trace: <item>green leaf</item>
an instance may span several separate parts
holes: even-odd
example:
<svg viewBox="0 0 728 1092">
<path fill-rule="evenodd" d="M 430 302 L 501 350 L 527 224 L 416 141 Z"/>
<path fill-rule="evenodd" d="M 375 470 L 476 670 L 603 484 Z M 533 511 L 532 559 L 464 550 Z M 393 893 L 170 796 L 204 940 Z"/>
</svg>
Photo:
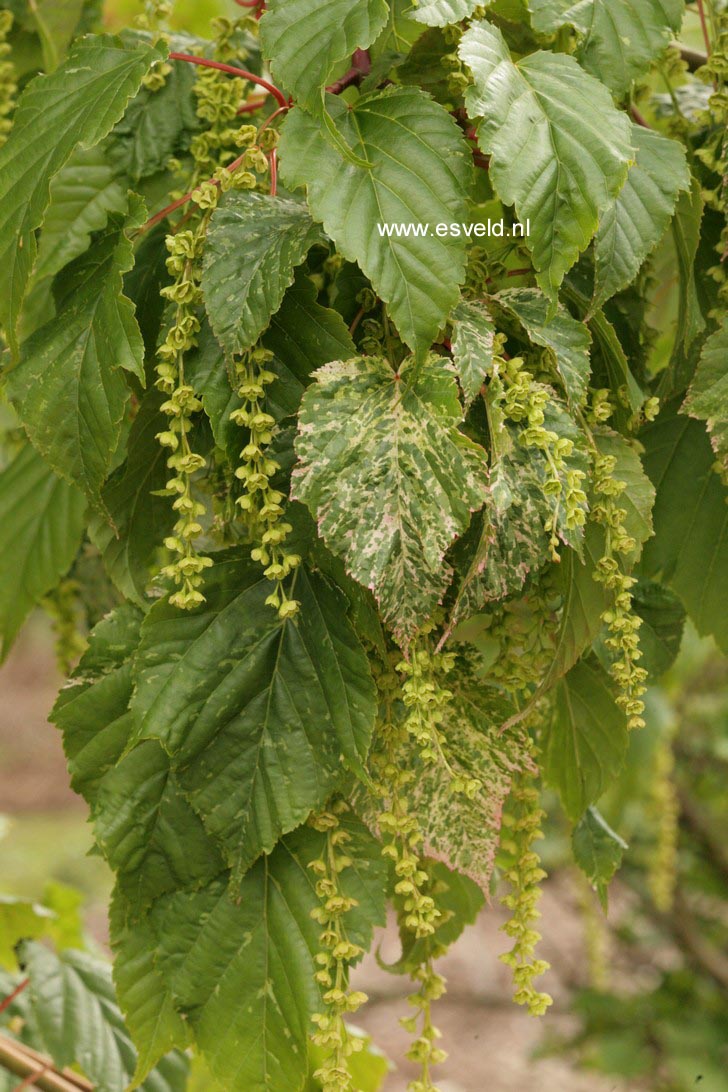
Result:
<svg viewBox="0 0 728 1092">
<path fill-rule="evenodd" d="M 635 539 L 636 545 L 631 554 L 624 555 L 627 564 L 634 564 L 640 557 L 643 546 L 653 534 L 652 510 L 655 502 L 655 489 L 646 473 L 636 446 L 632 445 L 621 435 L 607 428 L 595 429 L 594 437 L 596 445 L 601 455 L 609 456 L 615 459 L 614 478 L 625 483 L 627 488 L 619 497 L 619 505 L 626 513 L 624 523 L 628 534 Z"/>
<path fill-rule="evenodd" d="M 229 889 L 226 873 L 199 892 L 181 891 L 158 900 L 145 921 L 112 938 L 121 959 L 127 959 L 130 941 L 137 960 L 145 949 L 156 967 L 155 988 L 161 989 L 187 1021 L 215 1077 L 227 1087 L 246 1089 L 300 1089 L 307 1071 L 307 1041 L 311 1028 L 310 1015 L 322 1005 L 313 977 L 321 927 L 311 918 L 311 911 L 319 904 L 314 887 L 316 880 L 308 865 L 325 851 L 325 837 L 310 828 L 302 828 L 282 839 L 270 856 L 259 859 L 242 879 L 239 891 Z M 349 817 L 343 820 L 352 838 L 346 849 L 354 864 L 339 875 L 343 891 L 359 903 L 347 916 L 347 934 L 352 941 L 368 948 L 375 925 L 384 923 L 386 872 L 379 845 L 356 819 Z M 121 1000 L 133 1026 L 139 1014 L 130 1010 L 136 995 L 122 992 Z M 138 1003 L 145 1004 L 137 990 Z"/>
<path fill-rule="evenodd" d="M 351 149 L 369 161 L 369 168 L 353 167 L 329 144 L 319 124 L 301 110 L 292 110 L 284 122 L 280 144 L 282 173 L 290 186 L 307 186 L 309 206 L 345 259 L 357 262 L 385 303 L 403 341 L 422 358 L 458 299 L 458 287 L 464 279 L 466 239 L 436 236 L 436 223 L 468 221 L 467 198 L 472 179 L 471 153 L 455 122 L 444 109 L 416 88 L 390 88 L 362 96 L 352 108 L 335 96 L 328 96 L 328 108 L 339 132 Z M 428 236 L 391 237 L 380 233 L 380 225 L 429 224 Z"/>
<path fill-rule="evenodd" d="M 367 48 L 385 27 L 389 12 L 388 0 L 329 0 L 324 6 L 317 0 L 270 0 L 259 25 L 264 53 L 270 61 L 273 75 L 292 95 L 298 103 L 310 110 L 320 110 L 325 85 L 329 82 L 340 64 L 348 60 L 355 50 Z"/>
<path fill-rule="evenodd" d="M 164 488 L 168 475 L 166 461 L 168 453 L 155 438 L 156 434 L 166 428 L 165 419 L 158 409 L 163 399 L 156 391 L 150 391 L 142 402 L 129 434 L 126 461 L 115 470 L 102 490 L 102 502 L 114 526 L 94 514 L 91 519 L 90 536 L 102 554 L 106 570 L 117 587 L 128 600 L 143 603 L 150 580 L 150 563 L 173 522 L 175 516 L 168 497 L 153 495 Z"/>
<path fill-rule="evenodd" d="M 314 369 L 335 360 L 345 360 L 356 355 L 356 348 L 344 321 L 338 312 L 317 302 L 315 285 L 300 269 L 292 286 L 287 290 L 280 308 L 273 316 L 263 340 L 266 347 L 272 350 L 283 367 L 300 381 L 302 391 Z M 275 402 L 278 392 L 274 389 L 271 394 Z M 296 412 L 298 404 L 288 412 Z"/>
<path fill-rule="evenodd" d="M 461 579 L 453 612 L 453 622 L 457 624 L 492 601 L 502 599 L 521 590 L 527 577 L 550 560 L 550 533 L 545 530 L 546 522 L 555 516 L 557 532 L 564 542 L 581 551 L 583 528 L 567 528 L 564 507 L 559 498 L 543 492 L 546 482 L 553 477 L 552 464 L 544 453 L 522 443 L 522 437 L 528 426 L 528 421 L 516 423 L 503 419 L 498 381 L 489 383 L 485 393 L 490 435 L 491 463 L 486 500 L 478 542 Z M 567 474 L 574 469 L 587 473 L 586 440 L 554 390 L 545 384 L 538 384 L 550 397 L 544 408 L 546 429 L 574 443 L 574 451 L 565 461 L 565 470 L 560 476 L 565 491 Z"/>
<path fill-rule="evenodd" d="M 723 324 L 704 344 L 697 368 L 682 409 L 693 417 L 705 421 L 721 473 L 728 478 L 728 369 L 725 364 L 728 359 L 728 317 L 723 319 Z"/>
<path fill-rule="evenodd" d="M 539 283 L 555 310 L 558 288 L 564 276 L 595 234 L 601 217 L 623 185 L 632 154 L 630 125 L 625 115 L 615 109 L 608 89 L 583 71 L 571 56 L 537 51 L 514 64 L 500 29 L 483 22 L 471 26 L 460 41 L 459 54 L 471 69 L 475 83 L 465 94 L 469 116 L 481 118 L 477 133 L 481 148 L 490 156 L 489 178 L 502 202 L 514 206 L 520 222 L 530 221 L 530 235 L 526 241 L 531 249 Z"/>
<path fill-rule="evenodd" d="M 31 980 L 30 991 L 33 1015 L 46 1048 L 59 1068 L 77 1064 L 94 1084 L 95 1092 L 116 1092 L 127 1087 L 136 1068 L 136 1053 L 117 1006 L 109 966 L 80 951 L 68 950 L 59 956 L 38 943 L 30 942 L 22 946 L 22 959 Z M 184 1092 L 190 1064 L 183 1055 L 175 1053 L 166 1058 L 141 1087 L 144 1092 Z"/>
<path fill-rule="evenodd" d="M 132 708 L 138 720 L 140 738 L 158 738 L 172 757 L 183 790 L 211 834 L 219 839 L 238 877 L 263 852 L 270 852 L 280 835 L 294 828 L 340 784 L 348 766 L 359 770 L 367 751 L 375 714 L 374 694 L 367 659 L 345 615 L 342 597 L 321 578 L 300 570 L 293 593 L 302 606 L 296 621 L 280 621 L 275 611 L 263 603 L 272 588 L 256 566 L 234 554 L 219 555 L 205 586 L 206 604 L 194 612 L 182 614 L 166 602 L 156 605 L 145 620 L 137 660 L 137 689 Z"/>
<path fill-rule="evenodd" d="M 61 57 L 65 54 L 80 20 L 86 0 L 34 0 L 28 6 L 42 45 L 45 71 L 50 72 L 56 68 Z"/>
<path fill-rule="evenodd" d="M 15 947 L 19 941 L 47 935 L 55 918 L 53 911 L 29 900 L 0 894 L 0 966 L 8 970 L 15 970 L 17 966 Z"/>
<path fill-rule="evenodd" d="M 617 95 L 628 90 L 633 80 L 645 72 L 664 50 L 680 29 L 685 9 L 685 0 L 547 0 L 528 0 L 534 28 L 539 33 L 550 34 L 567 25 L 573 25 L 583 37 L 576 55 L 584 68 L 604 83 Z"/>
<path fill-rule="evenodd" d="M 616 777 L 623 763 L 627 747 L 626 720 L 614 701 L 609 678 L 594 659 L 579 661 L 557 686 L 555 716 L 546 734 L 543 758 L 543 772 L 546 782 L 557 790 L 567 816 L 575 822 L 579 820 L 586 808 L 597 800 Z"/>
<path fill-rule="evenodd" d="M 430 958 L 437 958 L 436 953 L 441 950 L 440 945 L 448 948 L 461 936 L 467 926 L 474 924 L 485 903 L 486 896 L 475 881 L 447 867 L 442 861 L 428 860 L 426 864 L 430 879 L 429 889 L 441 914 L 436 931 L 432 937 L 416 938 L 411 930 L 400 929 L 400 940 L 402 944 L 402 954 L 397 963 L 386 965 L 390 973 L 410 974 Z"/>
<path fill-rule="evenodd" d="M 81 488 L 98 512 L 105 513 L 100 491 L 119 441 L 129 392 L 122 369 L 133 372 L 143 381 L 144 347 L 131 303 L 122 293 L 122 274 L 132 266 L 133 254 L 126 232 L 140 223 L 137 209 L 125 223 L 111 215 L 108 229 L 91 250 L 65 271 L 57 315 L 35 332 L 23 346 L 19 363 L 8 375 L 8 390 L 34 446 L 58 474 Z"/>
<path fill-rule="evenodd" d="M 594 295 L 590 310 L 595 311 L 611 297 L 632 283 L 646 259 L 660 242 L 671 221 L 679 193 L 690 188 L 690 175 L 683 146 L 657 133 L 635 124 L 632 129 L 632 140 L 637 150 L 636 159 L 616 200 L 604 213 L 596 236 L 595 257 L 596 263 Z"/>
<path fill-rule="evenodd" d="M 70 684 L 60 691 L 50 718 L 63 733 L 63 742 L 73 789 L 93 805 L 102 778 L 119 760 L 129 741 L 133 724 L 127 708 L 134 688 L 130 659 L 138 644 L 142 613 L 130 605 L 124 605 L 109 615 L 95 627 L 89 637 L 89 646 L 74 673 Z"/>
<path fill-rule="evenodd" d="M 433 27 L 444 27 L 470 17 L 478 6 L 478 0 L 415 0 L 416 7 L 409 12 L 409 18 Z"/>
<path fill-rule="evenodd" d="M 517 320 L 532 343 L 547 350 L 549 360 L 565 391 L 569 405 L 573 410 L 585 403 L 590 372 L 590 352 L 591 338 L 588 328 L 582 323 L 573 318 L 565 308 L 560 308 L 551 319 L 548 299 L 538 289 L 518 288 L 502 291 L 493 297 L 494 304 Z"/>
<path fill-rule="evenodd" d="M 103 145 L 88 149 L 78 149 L 52 181 L 50 189 L 50 201 L 44 219 L 33 276 L 34 284 L 44 279 L 53 277 L 67 264 L 86 251 L 92 233 L 103 229 L 106 225 L 109 213 L 125 214 L 127 206 L 127 194 L 113 167 L 108 163 Z"/>
<path fill-rule="evenodd" d="M 85 37 L 75 44 L 66 62 L 50 76 L 39 76 L 28 85 L 21 98 L 10 137 L 0 153 L 0 320 L 13 350 L 18 349 L 15 333 L 19 312 L 36 255 L 35 230 L 41 226 L 49 200 L 49 184 L 77 147 L 89 148 L 99 143 L 118 120 L 152 64 L 165 55 L 165 46 L 126 42 L 111 35 Z"/>
<path fill-rule="evenodd" d="M 607 908 L 607 889 L 616 871 L 621 864 L 623 852 L 628 848 L 627 843 L 615 832 L 609 826 L 596 808 L 590 806 L 572 832 L 572 847 L 575 861 L 597 892 L 605 913 Z"/>
<path fill-rule="evenodd" d="M 114 952 L 113 977 L 120 1006 L 124 1011 L 126 1023 L 138 1052 L 137 1062 L 132 1084 L 143 1081 L 160 1058 L 176 1047 L 185 1048 L 191 1037 L 187 1023 L 175 1009 L 172 998 L 155 963 L 155 948 L 150 945 L 142 925 L 127 922 L 128 905 L 122 895 L 112 897 L 110 912 L 110 933 Z"/>
<path fill-rule="evenodd" d="M 230 191 L 213 214 L 207 238 L 202 285 L 209 320 L 216 337 L 228 354 L 241 353 L 256 342 L 281 304 L 286 290 L 293 283 L 295 267 L 302 263 L 313 244 L 325 242 L 320 228 L 312 221 L 305 204 L 289 199 L 258 194 L 250 191 Z"/>
<path fill-rule="evenodd" d="M 645 546 L 642 569 L 644 575 L 667 584 L 680 596 L 700 634 L 712 634 L 722 649 L 728 652 L 728 613 L 725 609 L 725 574 L 728 569 L 728 493 L 713 470 L 714 455 L 702 423 L 677 414 L 677 401 L 665 408 L 655 422 L 644 429 L 640 436 L 645 448 L 645 467 L 656 488 L 654 514 L 655 537 Z"/>
<path fill-rule="evenodd" d="M 165 77 L 163 86 L 153 90 L 142 86 L 130 103 L 121 121 L 114 127 L 109 144 L 109 157 L 114 166 L 135 183 L 167 168 L 170 158 L 182 155 L 187 151 L 192 135 L 203 126 L 196 112 L 198 103 L 193 90 L 199 71 L 194 64 L 175 63 Z M 172 37 L 169 48 L 185 51 L 189 46 L 189 40 L 184 38 L 180 43 Z"/>
<path fill-rule="evenodd" d="M 680 648 L 684 627 L 686 612 L 679 598 L 667 588 L 652 581 L 640 580 L 632 591 L 634 609 L 643 621 L 639 632 L 640 648 L 643 657 L 640 663 L 649 673 L 650 678 L 655 679 L 666 672 L 674 663 Z"/>
<path fill-rule="evenodd" d="M 387 1075 L 394 1067 L 385 1054 L 375 1045 L 370 1037 L 347 1021 L 347 1033 L 355 1039 L 361 1039 L 364 1045 L 348 1058 L 348 1067 L 357 1092 L 380 1092 Z M 314 1073 L 324 1065 L 328 1058 L 328 1049 L 324 1046 L 319 1046 L 309 1043 L 309 1072 Z M 303 1092 L 321 1092 L 323 1086 L 312 1074 L 304 1086 Z"/>
<path fill-rule="evenodd" d="M 693 178 L 690 190 L 679 197 L 672 226 L 679 277 L 679 297 L 678 316 L 671 367 L 679 371 L 684 369 L 689 350 L 706 325 L 698 295 L 695 272 L 696 257 L 700 243 L 704 206 L 701 184 L 697 178 Z"/>
<path fill-rule="evenodd" d="M 493 361 L 495 330 L 493 318 L 485 305 L 477 301 L 463 301 L 457 305 L 452 314 L 452 348 L 453 358 L 463 392 L 466 406 L 470 404 L 479 392 L 487 376 L 491 373 Z"/>
<path fill-rule="evenodd" d="M 138 917 L 155 898 L 179 888 L 195 888 L 214 878 L 225 866 L 215 845 L 206 834 L 201 820 L 183 794 L 169 757 L 157 741 L 148 740 L 133 748 L 100 780 L 95 796 L 93 810 L 94 831 L 97 843 L 117 877 L 117 890 L 125 896 Z"/>
<path fill-rule="evenodd" d="M 25 618 L 34 605 L 53 588 L 68 570 L 80 546 L 85 520 L 85 501 L 77 489 L 58 478 L 28 443 L 0 473 L 0 632 L 2 656 L 6 655 Z"/>
<path fill-rule="evenodd" d="M 396 374 L 386 362 L 373 356 L 323 366 L 303 398 L 296 449 L 300 461 L 293 474 L 292 495 L 306 504 L 318 522 L 319 532 L 331 550 L 345 560 L 350 575 L 375 593 L 384 619 L 400 640 L 408 640 L 428 618 L 446 590 L 451 570 L 442 560 L 453 539 L 467 528 L 471 512 L 484 502 L 487 484 L 487 463 L 484 451 L 458 431 L 462 415 L 453 372 L 444 360 L 430 359 L 418 369 L 410 357 Z"/>
</svg>

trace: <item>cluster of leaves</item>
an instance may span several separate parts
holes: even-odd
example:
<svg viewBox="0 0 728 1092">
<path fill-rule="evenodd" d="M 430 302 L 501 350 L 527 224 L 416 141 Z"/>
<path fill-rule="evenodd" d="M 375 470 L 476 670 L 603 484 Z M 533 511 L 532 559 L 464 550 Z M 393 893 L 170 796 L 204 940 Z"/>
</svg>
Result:
<svg viewBox="0 0 728 1092">
<path fill-rule="evenodd" d="M 9 57 L 19 63 L 2 91 L 14 124 L 0 155 L 0 316 L 7 344 L 4 386 L 9 405 L 0 488 L 0 635 L 5 653 L 32 606 L 50 595 L 63 643 L 86 618 L 89 645 L 55 707 L 74 787 L 89 803 L 97 846 L 116 874 L 111 920 L 115 989 L 137 1052 L 132 1082 L 148 1082 L 160 1057 L 195 1044 L 223 1086 L 288 1091 L 316 1081 L 327 1092 L 351 1089 L 358 1057 L 341 1017 L 362 1002 L 344 981 L 393 902 L 401 924 L 404 956 L 394 969 L 414 974 L 416 1092 L 434 1088 L 429 1067 L 441 1057 L 428 1007 L 443 986 L 431 963 L 471 920 L 490 884 L 511 782 L 520 786 L 504 852 L 517 998 L 539 1013 L 549 1000 L 533 991 L 538 827 L 537 766 L 574 826 L 575 857 L 602 897 L 620 856 L 593 806 L 621 774 L 630 728 L 642 724 L 644 676 L 664 672 L 678 647 L 685 613 L 728 651 L 724 577 L 727 567 L 725 325 L 725 11 L 714 3 L 708 90 L 699 113 L 681 114 L 678 91 L 705 88 L 668 45 L 683 19 L 683 3 L 425 0 L 411 8 L 399 0 L 271 0 L 238 23 L 217 21 L 210 41 L 163 30 L 169 5 L 151 2 L 142 23 L 118 37 L 86 33 L 95 7 L 34 4 L 14 3 Z M 473 223 L 519 220 L 530 234 L 479 237 Z M 672 112 L 651 95 L 657 71 L 670 84 Z M 430 229 L 387 233 L 388 224 Z"/>
</svg>

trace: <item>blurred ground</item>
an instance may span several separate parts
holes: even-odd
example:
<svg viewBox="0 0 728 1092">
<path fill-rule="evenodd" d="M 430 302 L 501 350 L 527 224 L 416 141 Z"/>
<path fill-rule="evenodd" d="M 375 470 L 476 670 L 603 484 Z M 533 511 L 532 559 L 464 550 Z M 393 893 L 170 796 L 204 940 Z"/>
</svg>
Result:
<svg viewBox="0 0 728 1092">
<path fill-rule="evenodd" d="M 448 995 L 437 1004 L 436 1020 L 450 1057 L 437 1074 L 441 1092 L 634 1092 L 638 1086 L 578 1071 L 562 1058 L 537 1059 L 533 1056 L 545 1034 L 553 1037 L 573 1027 L 568 1011 L 569 990 L 585 980 L 582 929 L 574 891 L 568 876 L 558 876 L 547 883 L 542 906 L 543 956 L 555 967 L 542 981 L 556 1001 L 545 1020 L 535 1020 L 510 1003 L 508 969 L 496 959 L 506 940 L 498 930 L 505 918 L 496 907 L 487 910 L 440 964 L 448 980 Z M 86 857 L 90 844 L 84 803 L 70 791 L 59 734 L 46 720 L 59 684 L 50 636 L 43 620 L 35 617 L 27 627 L 0 673 L 0 811 L 12 819 L 10 830 L 0 844 L 0 891 L 38 897 L 48 878 L 76 885 L 85 893 L 88 907 L 88 927 L 100 942 L 105 938 L 105 909 L 110 883 L 106 865 L 97 857 Z M 398 1024 L 398 1017 L 409 1014 L 407 981 L 383 972 L 371 957 L 356 973 L 355 985 L 368 993 L 371 1001 L 357 1016 L 357 1021 L 400 1066 L 385 1084 L 385 1092 L 403 1092 L 415 1071 L 403 1060 L 409 1036 Z M 396 932 L 391 928 L 380 939 L 383 960 L 397 959 Z"/>
</svg>

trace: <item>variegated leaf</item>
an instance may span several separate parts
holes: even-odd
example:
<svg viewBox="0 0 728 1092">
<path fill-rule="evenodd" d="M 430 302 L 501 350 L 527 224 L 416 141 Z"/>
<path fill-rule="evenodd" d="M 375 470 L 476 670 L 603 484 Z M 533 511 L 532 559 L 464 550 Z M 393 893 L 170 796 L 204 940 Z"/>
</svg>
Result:
<svg viewBox="0 0 728 1092">
<path fill-rule="evenodd" d="M 375 592 L 384 618 L 400 641 L 409 639 L 429 616 L 447 589 L 451 571 L 442 559 L 453 540 L 467 528 L 471 512 L 484 502 L 487 484 L 486 452 L 459 432 L 462 414 L 452 367 L 442 359 L 430 358 L 419 368 L 410 357 L 396 373 L 384 359 L 367 357 L 323 366 L 303 398 L 296 448 L 300 463 L 293 473 L 292 495 L 305 503 L 317 519 L 320 532 L 330 549 L 344 558 L 351 576 Z"/>
<path fill-rule="evenodd" d="M 454 309 L 452 317 L 452 352 L 467 405 L 474 400 L 492 366 L 495 341 L 495 326 L 491 314 L 485 305 L 476 301 L 463 301 Z"/>
</svg>

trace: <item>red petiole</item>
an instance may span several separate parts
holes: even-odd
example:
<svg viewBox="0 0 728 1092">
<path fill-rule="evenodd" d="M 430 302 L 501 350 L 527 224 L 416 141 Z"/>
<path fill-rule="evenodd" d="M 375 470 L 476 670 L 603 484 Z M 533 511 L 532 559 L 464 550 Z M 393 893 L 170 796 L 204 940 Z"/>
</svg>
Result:
<svg viewBox="0 0 728 1092">
<path fill-rule="evenodd" d="M 247 80 L 267 90 L 276 100 L 281 107 L 288 107 L 288 101 L 282 92 L 267 80 L 247 70 L 220 62 L 189 54 L 172 52 L 168 55 L 170 60 L 178 60 L 204 67 L 210 67 Z"/>
<path fill-rule="evenodd" d="M 26 978 L 19 983 L 19 984 L 9 995 L 0 1002 L 0 1013 L 4 1012 L 23 991 L 27 988 L 30 983 L 30 978 Z"/>
</svg>

